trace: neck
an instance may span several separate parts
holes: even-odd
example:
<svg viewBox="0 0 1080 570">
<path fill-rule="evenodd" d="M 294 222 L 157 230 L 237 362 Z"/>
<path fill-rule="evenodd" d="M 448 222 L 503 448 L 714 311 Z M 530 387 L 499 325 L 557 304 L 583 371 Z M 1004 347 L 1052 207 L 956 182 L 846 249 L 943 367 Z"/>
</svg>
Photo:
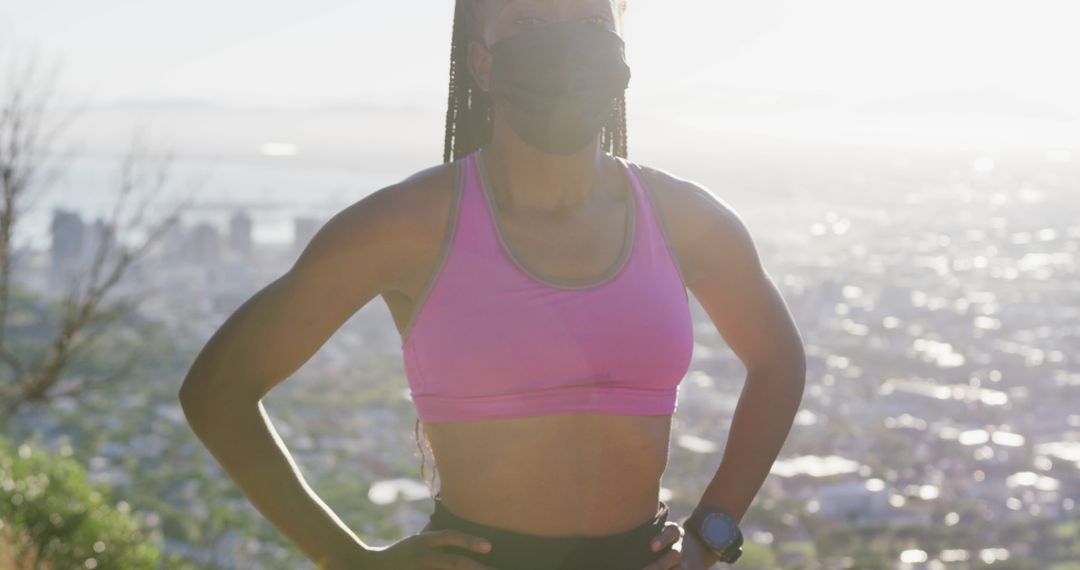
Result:
<svg viewBox="0 0 1080 570">
<path fill-rule="evenodd" d="M 583 210 L 595 197 L 594 189 L 599 186 L 605 163 L 598 139 L 577 153 L 570 155 L 551 155 L 538 150 L 522 140 L 502 120 L 495 120 L 491 142 L 483 148 L 482 155 L 492 188 L 492 195 L 502 208 L 537 212 L 556 216 Z"/>
</svg>

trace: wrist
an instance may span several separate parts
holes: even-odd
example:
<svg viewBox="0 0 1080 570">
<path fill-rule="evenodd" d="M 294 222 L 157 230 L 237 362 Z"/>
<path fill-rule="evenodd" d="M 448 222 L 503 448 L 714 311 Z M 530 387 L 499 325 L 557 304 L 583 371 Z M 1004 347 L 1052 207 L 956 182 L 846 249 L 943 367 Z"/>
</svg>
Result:
<svg viewBox="0 0 1080 570">
<path fill-rule="evenodd" d="M 686 533 L 695 537 L 712 556 L 716 561 L 733 563 L 742 555 L 743 536 L 736 520 L 730 514 L 719 508 L 703 505 L 699 505 L 685 520 L 683 524 Z"/>
<path fill-rule="evenodd" d="M 692 541 L 696 544 L 699 555 L 704 568 L 711 568 L 717 563 L 722 561 L 720 556 L 699 538 L 697 534 L 687 530 L 684 540 L 688 539 Z"/>
</svg>

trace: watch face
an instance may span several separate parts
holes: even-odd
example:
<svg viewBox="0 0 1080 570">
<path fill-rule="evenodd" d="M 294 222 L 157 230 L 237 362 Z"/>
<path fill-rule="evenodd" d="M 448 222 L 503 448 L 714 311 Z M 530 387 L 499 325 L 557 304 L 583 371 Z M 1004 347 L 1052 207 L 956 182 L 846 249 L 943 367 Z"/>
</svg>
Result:
<svg viewBox="0 0 1080 570">
<path fill-rule="evenodd" d="M 737 527 L 733 520 L 726 516 L 720 513 L 710 513 L 704 517 L 701 526 L 701 533 L 705 539 L 709 542 L 712 547 L 719 549 L 723 548 L 731 544 L 736 539 Z"/>
</svg>

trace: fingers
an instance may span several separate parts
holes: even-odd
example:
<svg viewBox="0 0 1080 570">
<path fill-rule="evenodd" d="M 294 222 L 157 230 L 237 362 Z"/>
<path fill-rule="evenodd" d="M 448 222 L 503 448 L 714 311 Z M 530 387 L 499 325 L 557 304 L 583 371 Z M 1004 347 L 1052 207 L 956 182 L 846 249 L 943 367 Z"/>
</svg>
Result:
<svg viewBox="0 0 1080 570">
<path fill-rule="evenodd" d="M 646 566 L 644 570 L 674 570 L 682 568 L 683 554 L 680 550 L 671 550 L 666 553 L 659 559 Z"/>
<path fill-rule="evenodd" d="M 663 528 L 652 541 L 650 545 L 653 552 L 658 552 L 670 546 L 680 539 L 683 535 L 684 531 L 680 525 L 676 522 L 668 521 Z"/>
<path fill-rule="evenodd" d="M 491 548 L 490 542 L 483 538 L 452 529 L 423 532 L 426 542 L 425 546 L 431 550 L 424 558 L 422 567 L 441 570 L 496 570 L 496 569 L 465 556 L 441 552 L 437 549 L 442 547 L 451 546 L 457 547 L 480 553 L 490 552 Z"/>
<path fill-rule="evenodd" d="M 491 544 L 486 539 L 451 529 L 427 532 L 427 545 L 432 547 L 449 546 L 455 546 L 482 553 L 488 553 L 491 549 Z"/>
<path fill-rule="evenodd" d="M 663 556 L 647 565 L 643 570 L 672 570 L 680 568 L 683 560 L 682 543 L 684 532 L 681 526 L 673 522 L 668 522 L 663 530 L 658 534 L 653 543 L 653 550 L 657 551 L 670 548 Z"/>
</svg>

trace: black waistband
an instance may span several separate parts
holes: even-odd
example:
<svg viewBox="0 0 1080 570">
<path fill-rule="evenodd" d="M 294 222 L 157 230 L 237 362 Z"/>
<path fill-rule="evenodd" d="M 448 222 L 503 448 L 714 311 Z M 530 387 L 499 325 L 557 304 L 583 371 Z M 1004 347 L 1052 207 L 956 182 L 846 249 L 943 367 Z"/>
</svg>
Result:
<svg viewBox="0 0 1080 570">
<path fill-rule="evenodd" d="M 533 569 L 608 568 L 614 570 L 625 568 L 640 568 L 663 554 L 650 551 L 650 542 L 661 530 L 669 517 L 669 506 L 661 500 L 657 512 L 653 517 L 634 528 L 617 534 L 598 536 L 544 536 L 522 533 L 479 523 L 457 515 L 448 509 L 437 495 L 428 528 L 432 530 L 453 529 L 491 541 L 492 551 L 485 553 L 475 553 L 451 547 L 452 551 L 498 568 Z"/>
</svg>

